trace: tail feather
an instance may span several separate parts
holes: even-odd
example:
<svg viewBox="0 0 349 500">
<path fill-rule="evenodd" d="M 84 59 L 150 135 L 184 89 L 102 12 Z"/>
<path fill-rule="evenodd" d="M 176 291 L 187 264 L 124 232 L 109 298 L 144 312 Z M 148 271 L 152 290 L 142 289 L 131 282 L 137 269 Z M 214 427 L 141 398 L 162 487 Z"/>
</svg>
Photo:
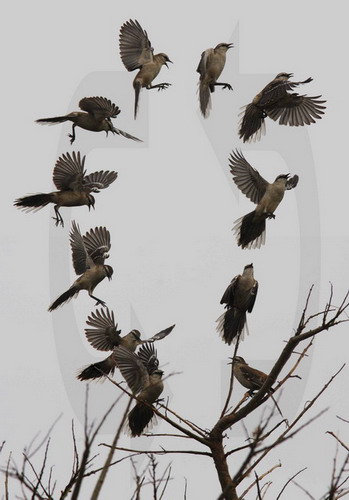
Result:
<svg viewBox="0 0 349 500">
<path fill-rule="evenodd" d="M 47 311 L 51 312 L 66 302 L 70 300 L 76 295 L 78 294 L 80 290 L 75 286 L 73 286 L 70 288 L 55 300 L 51 305 Z"/>
<path fill-rule="evenodd" d="M 116 363 L 112 356 L 110 356 L 104 360 L 100 362 L 94 363 L 90 365 L 85 368 L 77 375 L 77 379 L 81 380 L 81 381 L 93 379 L 100 379 L 107 375 L 113 375 L 116 367 Z"/>
<path fill-rule="evenodd" d="M 36 123 L 45 124 L 49 124 L 62 123 L 69 120 L 69 119 L 66 114 L 65 116 L 61 116 L 49 118 L 36 119 Z"/>
<path fill-rule="evenodd" d="M 239 135 L 243 142 L 250 142 L 254 140 L 259 140 L 262 132 L 264 134 L 264 127 L 262 127 L 264 123 L 264 112 L 258 107 L 251 103 L 246 106 L 239 131 Z"/>
<path fill-rule="evenodd" d="M 208 117 L 211 109 L 211 99 L 209 86 L 205 83 L 201 81 L 199 84 L 199 92 L 200 108 L 203 116 L 206 118 Z"/>
<path fill-rule="evenodd" d="M 138 110 L 139 97 L 141 88 L 142 87 L 141 83 L 136 81 L 137 82 L 134 82 L 135 97 L 134 112 L 134 119 L 136 119 Z"/>
<path fill-rule="evenodd" d="M 217 329 L 221 335 L 224 342 L 230 345 L 231 343 L 236 341 L 239 336 L 242 341 L 244 337 L 240 335 L 244 332 L 244 328 L 248 334 L 246 319 L 246 313 L 234 307 L 230 308 L 217 319 L 218 324 Z"/>
<path fill-rule="evenodd" d="M 265 244 L 266 234 L 266 224 L 265 222 L 267 215 L 265 214 L 257 216 L 254 210 L 252 212 L 237 220 L 234 225 L 233 230 L 237 237 L 238 244 L 242 249 L 247 248 L 249 249 L 254 248 L 259 248 Z"/>
<path fill-rule="evenodd" d="M 36 211 L 44 207 L 51 202 L 51 194 L 39 193 L 40 194 L 31 195 L 24 197 L 15 200 L 14 205 L 15 206 L 20 209 L 23 209 L 25 212 Z"/>
<path fill-rule="evenodd" d="M 137 403 L 135 407 L 130 411 L 128 418 L 129 427 L 131 432 L 132 437 L 140 436 L 148 425 L 152 419 L 154 415 L 154 411 L 149 407 L 141 403 Z"/>
</svg>

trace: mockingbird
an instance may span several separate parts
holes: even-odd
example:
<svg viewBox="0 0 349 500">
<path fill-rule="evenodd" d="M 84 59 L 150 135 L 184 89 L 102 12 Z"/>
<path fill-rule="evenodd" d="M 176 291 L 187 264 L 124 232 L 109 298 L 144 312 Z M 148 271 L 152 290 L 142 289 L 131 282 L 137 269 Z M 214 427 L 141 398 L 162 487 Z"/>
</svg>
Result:
<svg viewBox="0 0 349 500">
<path fill-rule="evenodd" d="M 92 379 L 99 379 L 107 375 L 112 375 L 117 367 L 114 353 L 121 345 L 131 352 L 135 351 L 138 345 L 146 343 L 151 343 L 164 338 L 172 331 L 175 325 L 173 325 L 159 332 L 147 340 L 141 340 L 141 333 L 137 330 L 131 330 L 126 336 L 121 336 L 121 330 L 117 330 L 118 325 L 115 321 L 113 312 L 106 308 L 91 313 L 86 322 L 89 327 L 85 329 L 85 334 L 88 341 L 95 349 L 102 351 L 112 351 L 112 354 L 102 361 L 90 365 L 83 369 L 76 377 L 82 381 Z"/>
<path fill-rule="evenodd" d="M 42 193 L 26 196 L 15 200 L 14 205 L 26 212 L 36 211 L 44 207 L 50 203 L 54 203 L 55 216 L 56 226 L 60 224 L 64 227 L 64 222 L 59 210 L 62 206 L 67 207 L 87 205 L 89 209 L 95 205 L 95 199 L 91 192 L 97 193 L 102 189 L 107 188 L 117 177 L 117 172 L 111 171 L 102 171 L 96 172 L 86 175 L 86 170 L 84 170 L 85 156 L 81 157 L 79 152 L 65 153 L 57 160 L 53 173 L 53 181 L 58 191 L 49 193 Z"/>
<path fill-rule="evenodd" d="M 235 356 L 233 359 L 233 372 L 235 377 L 243 387 L 249 389 L 250 396 L 254 392 L 259 390 L 263 385 L 268 376 L 263 372 L 254 368 L 250 367 L 247 363 L 243 358 L 239 356 Z M 275 392 L 271 387 L 270 392 Z"/>
<path fill-rule="evenodd" d="M 120 30 L 119 41 L 120 55 L 123 63 L 128 71 L 139 70 L 134 79 L 133 84 L 135 94 L 134 119 L 137 115 L 139 96 L 141 88 L 163 90 L 169 87 L 171 83 L 163 83 L 152 85 L 153 80 L 157 77 L 163 65 L 167 65 L 168 62 L 173 63 L 165 53 L 155 54 L 147 33 L 141 26 L 137 20 L 129 20 L 124 23 Z"/>
<path fill-rule="evenodd" d="M 158 369 L 159 363 L 153 344 L 145 343 L 139 350 L 137 355 L 126 348 L 122 346 L 114 350 L 114 354 L 117 365 L 126 381 L 133 394 L 137 396 L 138 402 L 130 412 L 128 416 L 128 422 L 132 437 L 140 436 L 150 423 L 154 415 L 151 405 L 156 402 L 163 390 L 163 384 L 162 379 L 163 371 Z"/>
<path fill-rule="evenodd" d="M 237 237 L 238 245 L 243 248 L 258 248 L 265 243 L 266 230 L 266 219 L 275 218 L 274 212 L 284 197 L 284 192 L 295 187 L 299 179 L 298 175 L 294 175 L 291 179 L 288 173 L 277 176 L 273 183 L 269 183 L 247 162 L 242 153 L 237 150 L 231 154 L 229 161 L 230 169 L 235 183 L 242 193 L 246 195 L 251 201 L 257 205 L 255 210 L 236 220 L 233 230 Z"/>
<path fill-rule="evenodd" d="M 141 140 L 119 129 L 115 128 L 110 118 L 116 118 L 121 111 L 120 108 L 113 103 L 108 99 L 104 97 L 85 97 L 79 101 L 79 106 L 82 111 L 72 112 L 67 115 L 49 118 L 44 118 L 36 120 L 37 123 L 44 124 L 50 124 L 61 123 L 67 121 L 73 122 L 72 129 L 72 133 L 67 135 L 70 137 L 70 143 L 72 144 L 75 139 L 75 127 L 77 126 L 87 130 L 96 132 L 105 131 L 107 136 L 109 131 L 113 134 L 121 135 L 127 138 L 135 141 L 142 142 Z"/>
<path fill-rule="evenodd" d="M 221 335 L 225 343 L 230 344 L 238 339 L 246 326 L 246 332 L 248 333 L 246 321 L 246 312 L 252 313 L 258 290 L 258 281 L 254 280 L 253 263 L 245 266 L 242 274 L 234 277 L 228 286 L 222 297 L 220 304 L 225 304 L 226 311 L 217 319 L 217 330 Z"/>
<path fill-rule="evenodd" d="M 220 43 L 214 48 L 210 48 L 202 52 L 200 61 L 196 71 L 200 74 L 199 87 L 199 93 L 200 107 L 202 114 L 205 118 L 208 117 L 211 107 L 211 100 L 210 93 L 215 92 L 215 86 L 222 86 L 223 89 L 233 90 L 231 85 L 228 83 L 217 82 L 224 68 L 226 60 L 226 51 L 234 46 L 230 43 Z"/>
<path fill-rule="evenodd" d="M 109 231 L 104 227 L 98 227 L 91 229 L 82 237 L 78 224 L 73 221 L 70 233 L 70 241 L 74 270 L 79 277 L 70 288 L 55 300 L 47 310 L 52 311 L 75 296 L 82 290 L 86 290 L 91 298 L 93 298 L 99 304 L 105 307 L 105 302 L 92 295 L 95 288 L 106 276 L 110 281 L 113 273 L 113 267 L 104 264 L 105 259 L 109 257 L 108 252 L 111 247 Z"/>
<path fill-rule="evenodd" d="M 259 140 L 261 136 L 265 132 L 264 123 L 265 118 L 269 117 L 275 121 L 279 121 L 280 125 L 298 126 L 309 125 L 317 119 L 321 119 L 326 107 L 322 105 L 327 101 L 319 100 L 321 95 L 312 97 L 289 92 L 299 85 L 308 83 L 313 80 L 311 77 L 301 82 L 290 82 L 289 79 L 294 75 L 291 73 L 279 73 L 263 90 L 256 95 L 250 104 L 246 105 L 239 132 L 239 135 L 243 142 L 249 142 L 253 140 Z"/>
</svg>

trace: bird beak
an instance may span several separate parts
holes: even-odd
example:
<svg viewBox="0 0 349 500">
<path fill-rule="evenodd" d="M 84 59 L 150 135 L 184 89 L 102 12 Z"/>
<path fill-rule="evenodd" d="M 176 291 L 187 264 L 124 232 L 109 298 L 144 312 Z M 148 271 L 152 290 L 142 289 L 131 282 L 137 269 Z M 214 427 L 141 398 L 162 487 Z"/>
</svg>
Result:
<svg viewBox="0 0 349 500">
<path fill-rule="evenodd" d="M 234 44 L 233 43 L 229 43 L 227 44 L 228 48 L 229 49 L 234 47 Z"/>
<path fill-rule="evenodd" d="M 288 76 L 290 78 L 294 76 L 294 74 L 293 73 L 289 73 Z"/>
<path fill-rule="evenodd" d="M 168 59 L 165 63 L 165 64 L 168 69 L 168 63 L 167 65 L 168 62 L 172 64 L 174 63 L 172 61 Z"/>
<path fill-rule="evenodd" d="M 285 177 L 288 178 L 290 177 L 290 174 L 288 173 L 283 175 L 287 176 Z"/>
</svg>

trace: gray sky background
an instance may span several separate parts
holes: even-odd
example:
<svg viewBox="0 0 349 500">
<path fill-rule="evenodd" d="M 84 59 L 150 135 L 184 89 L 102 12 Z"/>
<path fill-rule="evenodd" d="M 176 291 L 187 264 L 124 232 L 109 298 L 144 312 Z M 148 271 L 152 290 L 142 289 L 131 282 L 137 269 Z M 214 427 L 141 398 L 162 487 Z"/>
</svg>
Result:
<svg viewBox="0 0 349 500">
<path fill-rule="evenodd" d="M 53 433 L 49 458 L 63 487 L 68 476 L 72 450 L 70 434 L 71 419 L 75 419 L 78 437 L 82 437 L 84 385 L 74 379 L 78 368 L 103 358 L 82 338 L 85 321 L 95 304 L 84 294 L 52 315 L 46 311 L 51 301 L 71 285 L 74 278 L 68 241 L 70 219 L 78 221 L 83 232 L 98 225 L 108 226 L 113 243 L 108 264 L 114 266 L 114 281 L 101 283 L 95 292 L 113 309 L 124 333 L 138 326 L 145 338 L 176 322 L 172 336 L 157 345 L 160 361 L 166 372 L 182 372 L 167 381 L 164 396 L 170 396 L 170 408 L 205 428 L 211 427 L 218 417 L 227 387 L 227 359 L 233 351 L 215 333 L 215 320 L 223 311 L 218 301 L 231 278 L 242 271 L 244 265 L 253 262 L 260 288 L 253 313 L 248 319 L 250 335 L 241 346 L 240 353 L 256 367 L 268 372 L 296 325 L 310 284 L 315 285 L 311 311 L 321 310 L 328 298 L 331 281 L 335 291 L 334 303 L 338 305 L 348 288 L 349 230 L 347 220 L 347 127 L 348 105 L 341 98 L 347 94 L 347 11 L 342 2 L 247 2 L 216 1 L 210 9 L 196 1 L 184 6 L 165 1 L 117 3 L 107 0 L 101 3 L 63 0 L 59 4 L 40 1 L 8 3 L 0 32 L 3 46 L 3 166 L 1 272 L 2 343 L 0 370 L 1 411 L 1 440 L 7 440 L 2 463 L 11 449 L 19 462 L 21 449 L 40 431 L 43 435 L 60 413 L 64 413 Z M 280 460 L 283 466 L 269 477 L 275 482 L 268 498 L 274 498 L 287 479 L 303 467 L 309 467 L 298 480 L 317 498 L 323 493 L 330 478 L 335 442 L 325 431 L 336 431 L 348 443 L 348 428 L 335 417 L 348 418 L 348 371 L 346 367 L 309 416 L 329 407 L 325 415 L 295 439 L 276 450 L 257 472 L 263 473 Z M 267 134 L 259 143 L 244 146 L 238 138 L 238 113 L 268 81 L 281 71 L 293 72 L 297 81 L 312 76 L 314 81 L 299 90 L 310 95 L 323 95 L 328 105 L 324 118 L 310 127 L 297 130 L 266 121 Z M 266 246 L 257 252 L 238 249 L 231 230 L 234 220 L 253 209 L 250 202 L 238 194 L 229 176 L 228 156 L 235 147 L 241 148 L 249 161 L 268 181 L 285 172 L 297 173 L 301 179 L 296 190 L 287 192 L 274 221 L 268 222 Z M 109 189 L 96 195 L 96 210 L 89 214 L 86 207 L 60 210 L 67 226 L 55 228 L 49 207 L 30 215 L 11 207 L 15 198 L 28 194 L 52 191 L 52 171 L 59 154 L 79 150 L 85 155 L 88 172 L 104 169 L 118 171 L 119 177 Z M 166 52 L 174 64 L 162 70 L 156 82 L 172 82 L 168 91 L 141 92 L 139 120 L 133 122 L 133 75 L 126 71 L 118 55 L 118 34 L 121 24 L 129 19 L 137 19 L 147 31 L 156 52 Z M 348 358 L 348 327 L 344 325 L 318 337 L 311 356 L 301 368 L 302 380 L 290 380 L 279 404 L 291 419 Z M 115 126 L 146 140 L 142 146 L 120 137 L 77 130 L 77 138 L 72 148 L 69 143 L 70 124 L 40 127 L 33 120 L 77 110 L 79 98 L 95 95 L 106 96 L 122 108 Z M 229 51 L 222 80 L 230 82 L 235 92 L 216 90 L 210 118 L 204 123 L 198 112 L 196 68 L 202 51 L 221 42 L 233 41 L 235 48 Z M 183 498 L 184 476 L 188 479 L 188 499 L 213 499 L 219 496 L 219 485 L 210 459 L 166 456 L 159 461 L 164 466 L 173 459 L 173 477 L 167 498 Z M 131 469 L 125 463 L 110 474 L 101 500 L 132 497 Z M 117 394 L 111 384 L 93 384 L 90 392 L 91 420 L 102 414 Z M 110 442 L 122 408 L 114 412 L 97 442 Z M 122 444 L 139 448 L 158 447 L 158 441 L 144 438 L 131 441 L 125 435 Z M 243 430 L 232 432 L 228 446 L 238 446 L 245 438 Z M 180 446 L 177 441 L 161 442 L 173 450 Z M 172 432 L 163 422 L 156 431 Z M 234 402 L 244 393 L 237 386 Z M 247 421 L 250 432 L 257 418 Z M 85 499 L 94 480 L 86 484 Z M 239 466 L 231 459 L 231 471 Z M 295 498 L 290 491 L 283 499 Z"/>
</svg>

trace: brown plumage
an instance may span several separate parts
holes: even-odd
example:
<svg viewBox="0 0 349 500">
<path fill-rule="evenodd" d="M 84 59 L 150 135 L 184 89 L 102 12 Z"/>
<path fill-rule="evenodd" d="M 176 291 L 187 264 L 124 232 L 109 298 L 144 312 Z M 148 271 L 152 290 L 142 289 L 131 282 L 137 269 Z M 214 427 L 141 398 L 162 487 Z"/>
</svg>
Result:
<svg viewBox="0 0 349 500">
<path fill-rule="evenodd" d="M 119 42 L 120 55 L 124 65 L 128 71 L 139 70 L 134 79 L 133 84 L 135 94 L 134 117 L 136 119 L 138 108 L 139 96 L 141 88 L 163 90 L 169 87 L 171 83 L 163 83 L 152 85 L 153 80 L 157 77 L 163 65 L 167 65 L 168 62 L 172 62 L 165 53 L 161 53 L 155 54 L 147 33 L 141 26 L 137 20 L 129 20 L 124 23 L 120 29 Z"/>
<path fill-rule="evenodd" d="M 210 94 L 214 92 L 216 86 L 222 86 L 223 89 L 233 90 L 230 84 L 217 81 L 221 74 L 224 68 L 226 60 L 226 52 L 234 45 L 230 43 L 220 43 L 214 48 L 210 48 L 206 50 L 201 54 L 201 58 L 196 71 L 200 74 L 199 87 L 199 93 L 200 109 L 202 114 L 205 118 L 208 117 L 211 107 L 211 99 Z"/>
<path fill-rule="evenodd" d="M 68 301 L 75 296 L 82 290 L 86 290 L 91 298 L 95 299 L 97 304 L 105 306 L 105 302 L 92 295 L 95 288 L 106 276 L 110 281 L 114 272 L 112 267 L 104 264 L 105 259 L 109 257 L 108 253 L 111 247 L 109 231 L 104 227 L 98 227 L 92 229 L 82 236 L 78 225 L 73 220 L 70 235 L 70 241 L 74 270 L 79 277 L 70 288 L 55 300 L 48 309 L 50 312 Z"/>
<path fill-rule="evenodd" d="M 80 152 L 64 153 L 57 161 L 53 173 L 53 181 L 58 191 L 49 193 L 42 193 L 26 196 L 15 200 L 14 205 L 26 212 L 37 211 L 50 203 L 54 204 L 56 226 L 60 225 L 64 226 L 63 218 L 58 210 L 62 207 L 73 207 L 86 205 L 89 209 L 94 208 L 95 202 L 94 196 L 90 193 L 97 193 L 102 189 L 107 188 L 117 177 L 117 172 L 111 171 L 102 171 L 96 172 L 86 175 L 86 170 L 84 169 L 85 159 L 84 155 L 81 159 Z"/>
<path fill-rule="evenodd" d="M 120 108 L 113 103 L 108 99 L 104 97 L 85 97 L 79 101 L 79 106 L 82 111 L 72 112 L 66 115 L 56 117 L 39 119 L 35 122 L 42 124 L 54 124 L 69 121 L 73 122 L 72 129 L 72 133 L 68 135 L 70 138 L 71 145 L 75 140 L 75 128 L 76 126 L 87 130 L 96 132 L 105 131 L 107 136 L 110 131 L 113 134 L 121 135 L 126 138 L 131 139 L 135 141 L 142 142 L 141 140 L 119 129 L 115 128 L 110 118 L 116 118 L 121 112 Z"/>
<path fill-rule="evenodd" d="M 264 121 L 267 116 L 281 125 L 300 126 L 308 125 L 315 123 L 316 119 L 321 119 L 326 107 L 322 105 L 327 101 L 319 100 L 320 96 L 311 97 L 289 92 L 299 85 L 306 84 L 312 81 L 312 77 L 300 82 L 290 82 L 288 79 L 294 75 L 291 73 L 279 73 L 276 77 L 261 90 L 254 98 L 252 102 L 246 106 L 239 131 L 239 135 L 243 142 L 249 142 L 253 140 L 259 140 L 261 135 L 264 131 Z"/>
</svg>

